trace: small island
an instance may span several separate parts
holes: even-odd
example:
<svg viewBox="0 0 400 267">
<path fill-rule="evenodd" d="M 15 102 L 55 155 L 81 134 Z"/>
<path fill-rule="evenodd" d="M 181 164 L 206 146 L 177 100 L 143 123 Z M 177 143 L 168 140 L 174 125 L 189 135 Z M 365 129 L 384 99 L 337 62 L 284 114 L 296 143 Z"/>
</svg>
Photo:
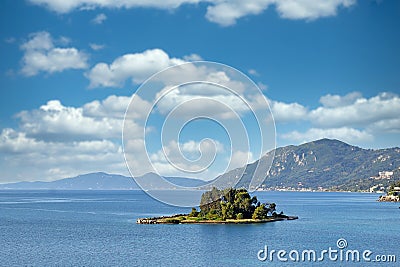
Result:
<svg viewBox="0 0 400 267">
<path fill-rule="evenodd" d="M 380 196 L 378 200 L 378 201 L 385 202 L 400 202 L 400 181 L 397 181 L 390 186 L 386 196 Z"/>
<path fill-rule="evenodd" d="M 166 216 L 149 218 L 141 218 L 137 219 L 137 224 L 245 224 L 262 223 L 286 220 L 294 220 L 299 218 L 296 216 L 289 216 L 282 214 L 284 212 L 276 213 L 276 203 L 260 203 L 255 195 L 252 198 L 246 189 L 239 189 L 229 188 L 224 190 L 220 190 L 214 187 L 209 191 L 203 193 L 201 199 L 199 212 L 195 207 L 189 214 L 178 214 L 170 216 Z"/>
</svg>

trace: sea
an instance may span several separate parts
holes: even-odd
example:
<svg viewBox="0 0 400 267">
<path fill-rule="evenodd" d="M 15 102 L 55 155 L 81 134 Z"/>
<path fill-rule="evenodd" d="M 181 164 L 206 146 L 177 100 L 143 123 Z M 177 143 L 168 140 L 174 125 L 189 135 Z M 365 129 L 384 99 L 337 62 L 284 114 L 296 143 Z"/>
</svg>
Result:
<svg viewBox="0 0 400 267">
<path fill-rule="evenodd" d="M 154 200 L 143 191 L 23 191 L 2 190 L 0 194 L 0 266 L 400 266 L 400 203 L 377 202 L 379 195 L 364 193 L 326 192 L 288 192 L 266 191 L 253 193 L 263 202 L 276 202 L 278 211 L 282 211 L 286 214 L 298 216 L 299 220 L 273 222 L 262 224 L 234 225 L 230 224 L 208 225 L 202 224 L 180 225 L 136 225 L 137 218 L 167 215 L 190 212 L 191 208 L 185 208 L 170 206 Z"/>
</svg>

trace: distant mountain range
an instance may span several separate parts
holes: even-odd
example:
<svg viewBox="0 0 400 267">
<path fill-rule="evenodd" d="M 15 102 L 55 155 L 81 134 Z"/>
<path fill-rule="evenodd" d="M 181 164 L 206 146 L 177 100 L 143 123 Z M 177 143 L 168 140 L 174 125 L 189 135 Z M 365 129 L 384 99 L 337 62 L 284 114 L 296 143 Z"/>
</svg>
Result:
<svg viewBox="0 0 400 267">
<path fill-rule="evenodd" d="M 316 189 L 321 188 L 333 190 L 349 190 L 353 191 L 366 190 L 375 185 L 381 185 L 386 186 L 395 180 L 400 180 L 400 148 L 379 149 L 375 150 L 356 147 L 337 140 L 322 139 L 297 146 L 289 146 L 278 148 L 274 151 L 268 153 L 257 161 L 240 168 L 228 172 L 214 179 L 209 186 L 221 187 L 234 186 L 234 182 L 239 180 L 235 187 L 248 187 L 252 178 L 253 180 L 263 182 L 261 187 L 274 189 L 281 188 L 301 189 L 305 188 Z M 81 175 L 71 178 L 67 178 L 50 182 L 22 182 L 6 184 L 0 184 L 0 189 L 40 189 L 63 190 L 114 190 L 139 189 L 133 178 L 100 172 Z M 173 189 L 177 187 L 171 184 L 187 187 L 199 187 L 207 183 L 204 181 L 196 179 L 177 177 L 165 177 L 165 181 L 156 174 L 149 173 L 136 179 L 142 184 L 153 189 Z M 268 171 L 268 164 L 273 161 L 270 169 Z"/>
<path fill-rule="evenodd" d="M 0 189 L 17 189 L 21 190 L 28 189 L 40 190 L 44 189 L 49 190 L 136 190 L 140 189 L 133 178 L 114 174 L 109 174 L 102 172 L 98 172 L 96 173 L 91 173 L 49 182 L 35 181 L 37 182 L 21 182 L 4 184 L 0 184 Z M 142 181 L 146 181 L 146 185 L 151 185 L 153 189 L 174 189 L 168 184 L 160 183 L 160 176 L 153 173 L 149 173 L 145 175 L 137 178 Z M 177 177 L 165 177 L 166 180 L 176 185 L 187 187 L 197 187 L 207 183 L 201 180 Z"/>
</svg>

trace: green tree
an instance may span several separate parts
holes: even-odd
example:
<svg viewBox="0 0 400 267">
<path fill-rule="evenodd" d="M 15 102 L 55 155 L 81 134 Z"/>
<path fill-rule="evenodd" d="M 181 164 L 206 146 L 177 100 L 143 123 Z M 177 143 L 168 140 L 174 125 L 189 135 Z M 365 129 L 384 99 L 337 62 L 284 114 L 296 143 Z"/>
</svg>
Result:
<svg viewBox="0 0 400 267">
<path fill-rule="evenodd" d="M 232 204 L 234 203 L 236 192 L 237 190 L 233 188 L 229 188 L 224 190 L 224 196 L 226 201 Z"/>
<path fill-rule="evenodd" d="M 197 217 L 199 213 L 196 208 L 193 207 L 191 213 L 190 212 L 189 217 Z"/>
<path fill-rule="evenodd" d="M 223 192 L 215 187 L 214 187 L 210 190 L 212 191 L 207 191 L 203 193 L 201 199 L 200 206 L 208 204 L 215 201 L 220 200 L 220 199 L 223 194 Z"/>
<path fill-rule="evenodd" d="M 246 191 L 241 190 L 236 193 L 234 202 L 234 206 L 235 212 L 236 214 L 241 213 L 242 213 L 245 218 L 251 218 L 252 215 L 254 211 L 253 200 L 247 191 Z"/>
<path fill-rule="evenodd" d="M 276 210 L 276 204 L 275 203 L 271 203 L 267 206 L 269 207 L 267 208 L 269 213 L 272 215 Z"/>
<path fill-rule="evenodd" d="M 252 219 L 260 219 L 258 220 L 266 219 L 268 215 L 268 210 L 265 205 L 266 204 L 261 204 L 260 206 L 256 208 L 252 216 Z"/>
<path fill-rule="evenodd" d="M 230 202 L 221 202 L 221 207 L 222 219 L 224 220 L 229 219 L 233 219 L 235 216 L 235 214 L 233 206 Z"/>
<path fill-rule="evenodd" d="M 221 196 L 223 196 L 223 192 L 215 187 L 213 187 L 211 191 L 204 192 L 202 195 L 200 205 L 200 212 L 201 216 L 206 216 L 209 212 L 213 210 L 217 210 L 221 211 Z"/>
</svg>

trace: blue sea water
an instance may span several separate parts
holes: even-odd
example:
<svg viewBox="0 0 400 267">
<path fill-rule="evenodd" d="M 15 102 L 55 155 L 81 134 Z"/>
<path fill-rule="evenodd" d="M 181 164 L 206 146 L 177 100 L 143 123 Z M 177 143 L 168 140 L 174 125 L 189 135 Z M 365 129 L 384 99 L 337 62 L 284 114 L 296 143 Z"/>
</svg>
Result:
<svg viewBox="0 0 400 267">
<path fill-rule="evenodd" d="M 257 197 L 262 201 L 276 202 L 278 211 L 283 210 L 286 214 L 299 216 L 299 220 L 249 225 L 136 225 L 136 218 L 190 212 L 190 209 L 169 206 L 154 200 L 141 191 L 0 191 L 0 266 L 298 266 L 399 266 L 400 258 L 400 204 L 376 202 L 378 195 L 358 193 L 308 192 L 256 192 Z M 286 253 L 287 262 L 278 261 L 276 254 L 262 262 L 257 257 L 258 252 L 268 246 L 268 253 L 272 250 L 298 251 L 313 250 L 319 255 L 320 251 L 331 248 L 340 251 L 336 243 L 339 238 L 344 238 L 348 246 L 341 251 L 352 250 L 369 250 L 373 253 L 369 258 L 373 259 L 377 255 L 395 255 L 397 262 L 366 262 L 362 260 L 356 263 L 343 260 L 329 260 L 326 254 L 323 261 L 308 261 L 292 262 Z"/>
</svg>

